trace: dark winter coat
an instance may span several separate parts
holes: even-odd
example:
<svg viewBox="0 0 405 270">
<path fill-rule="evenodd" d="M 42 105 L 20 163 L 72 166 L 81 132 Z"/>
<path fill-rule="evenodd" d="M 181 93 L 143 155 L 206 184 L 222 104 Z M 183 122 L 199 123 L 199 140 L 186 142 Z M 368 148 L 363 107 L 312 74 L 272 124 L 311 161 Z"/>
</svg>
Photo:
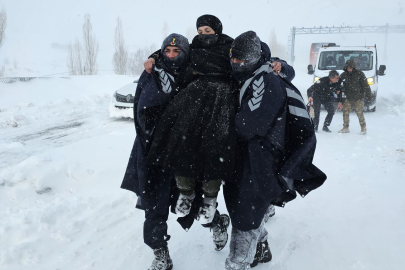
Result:
<svg viewBox="0 0 405 270">
<path fill-rule="evenodd" d="M 340 84 L 339 82 L 333 83 L 330 80 L 329 76 L 328 76 L 321 78 L 315 83 L 307 90 L 307 96 L 324 102 L 332 102 L 334 99 L 335 93 L 337 96 L 336 92 L 341 90 Z"/>
<path fill-rule="evenodd" d="M 348 100 L 353 101 L 363 100 L 365 96 L 368 101 L 372 100 L 371 90 L 366 77 L 364 73 L 356 68 L 356 63 L 352 60 L 348 60 L 344 67 L 344 72 L 340 76 L 339 83 L 343 83 L 344 88 L 343 90 Z M 347 70 L 348 66 L 353 67 L 353 71 L 349 73 Z"/>
<path fill-rule="evenodd" d="M 274 74 L 269 63 L 266 63 L 253 73 L 250 79 L 246 80 L 240 90 L 240 107 L 235 118 L 237 134 L 240 140 L 241 158 L 242 162 L 236 183 L 227 183 L 224 187 L 224 194 L 228 211 L 231 217 L 233 227 L 242 231 L 246 231 L 258 228 L 270 203 L 280 206 L 296 198 L 296 192 L 303 196 L 322 185 L 326 179 L 326 175 L 312 164 L 316 143 L 313 125 L 300 92 L 289 82 Z"/>
<path fill-rule="evenodd" d="M 172 174 L 147 165 L 146 160 L 155 131 L 157 122 L 169 102 L 177 93 L 174 80 L 174 75 L 167 72 L 163 66 L 158 63 L 151 75 L 144 71 L 138 82 L 134 100 L 134 120 L 137 137 L 136 136 L 122 184 L 121 188 L 135 192 L 138 197 L 137 208 L 145 210 L 160 208 L 162 212 L 172 205 L 172 213 L 179 194 Z M 198 190 L 193 208 L 190 215 L 178 220 L 182 227 L 186 229 L 190 228 L 194 220 L 195 215 L 201 202 L 201 192 Z M 169 188 L 170 192 L 166 192 Z"/>
<path fill-rule="evenodd" d="M 144 71 L 139 79 L 134 100 L 134 121 L 136 133 L 137 134 L 128 164 L 127 168 L 121 188 L 123 188 L 134 192 L 142 199 L 144 192 L 145 183 L 148 181 L 152 170 L 147 166 L 145 162 L 150 146 L 157 121 L 175 92 L 173 89 L 174 82 L 174 76 L 162 69 L 158 67 L 150 74 Z"/>
<path fill-rule="evenodd" d="M 178 77 L 179 84 L 186 86 L 168 105 L 157 126 L 153 142 L 147 160 L 148 164 L 161 167 L 165 170 L 180 176 L 193 178 L 199 181 L 220 180 L 227 180 L 233 177 L 236 146 L 236 135 L 234 129 L 234 120 L 237 104 L 237 97 L 233 87 L 233 81 L 230 75 L 230 66 L 229 51 L 233 39 L 222 34 L 214 45 L 207 46 L 201 44 L 197 36 L 193 41 L 190 51 L 190 63 L 184 73 L 180 73 Z"/>
</svg>

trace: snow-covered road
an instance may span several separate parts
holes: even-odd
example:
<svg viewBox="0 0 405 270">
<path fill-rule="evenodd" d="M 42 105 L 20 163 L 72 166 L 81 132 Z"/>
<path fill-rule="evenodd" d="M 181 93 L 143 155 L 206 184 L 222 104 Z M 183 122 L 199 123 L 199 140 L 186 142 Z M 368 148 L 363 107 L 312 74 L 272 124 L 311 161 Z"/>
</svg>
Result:
<svg viewBox="0 0 405 270">
<path fill-rule="evenodd" d="M 133 123 L 127 120 L 109 118 L 108 105 L 114 90 L 132 81 L 133 77 L 119 76 L 98 76 L 84 78 L 37 80 L 12 84 L 0 84 L 0 172 L 0 270 L 44 270 L 115 269 L 138 270 L 147 269 L 153 258 L 151 251 L 142 240 L 143 212 L 135 209 L 136 195 L 119 189 L 135 135 Z M 366 113 L 368 135 L 359 135 L 360 129 L 356 116 L 351 114 L 351 134 L 338 134 L 342 121 L 342 114 L 337 112 L 331 126 L 332 134 L 319 132 L 317 150 L 314 163 L 328 175 L 327 182 L 304 199 L 298 198 L 282 209 L 276 208 L 276 214 L 266 225 L 269 235 L 269 242 L 273 255 L 273 261 L 256 269 L 300 269 L 304 270 L 325 269 L 404 269 L 405 259 L 401 252 L 405 249 L 405 198 L 402 193 L 405 187 L 405 95 L 393 88 L 394 82 L 386 77 L 380 82 L 377 113 Z M 196 223 L 189 232 L 182 231 L 173 214 L 169 216 L 170 251 L 175 270 L 204 269 L 224 269 L 224 262 L 229 250 L 228 245 L 222 252 L 216 252 L 213 247 L 211 233 Z M 312 79 L 304 75 L 293 80 L 304 94 Z M 220 212 L 226 211 L 222 196 L 219 201 Z M 326 116 L 323 110 L 321 120 Z"/>
</svg>

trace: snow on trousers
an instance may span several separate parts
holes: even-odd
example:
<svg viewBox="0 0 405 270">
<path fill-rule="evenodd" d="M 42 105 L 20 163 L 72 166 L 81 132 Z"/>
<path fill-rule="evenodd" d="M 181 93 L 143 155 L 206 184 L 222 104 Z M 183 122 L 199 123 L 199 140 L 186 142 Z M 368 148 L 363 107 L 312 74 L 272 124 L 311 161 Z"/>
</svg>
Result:
<svg viewBox="0 0 405 270">
<path fill-rule="evenodd" d="M 358 117 L 360 126 L 365 129 L 366 125 L 366 124 L 363 111 L 364 107 L 364 100 L 351 101 L 347 99 L 346 99 L 344 103 L 343 114 L 343 119 L 344 123 L 343 126 L 347 128 L 349 127 L 349 115 L 352 110 L 353 107 L 355 107 L 355 111 Z"/>
<path fill-rule="evenodd" d="M 264 226 L 267 216 L 265 216 L 259 227 L 259 228 L 248 231 L 243 231 L 232 228 L 232 231 L 230 243 L 230 252 L 226 260 L 225 265 L 225 270 L 241 270 L 250 269 L 250 264 L 253 263 L 257 245 L 260 242 L 265 242 L 267 239 L 268 233 Z"/>
</svg>

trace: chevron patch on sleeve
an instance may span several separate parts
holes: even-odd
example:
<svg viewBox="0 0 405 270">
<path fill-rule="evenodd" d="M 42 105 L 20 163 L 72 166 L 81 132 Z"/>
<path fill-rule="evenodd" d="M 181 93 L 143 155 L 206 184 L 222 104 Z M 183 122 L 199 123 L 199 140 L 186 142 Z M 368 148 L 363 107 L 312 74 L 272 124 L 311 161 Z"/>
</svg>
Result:
<svg viewBox="0 0 405 270">
<path fill-rule="evenodd" d="M 171 93 L 172 89 L 170 79 L 169 81 L 169 76 L 174 82 L 174 78 L 171 75 L 166 73 L 163 69 L 159 69 L 155 67 L 155 70 L 159 72 L 159 79 L 161 83 L 163 93 Z"/>
<path fill-rule="evenodd" d="M 253 93 L 253 97 L 249 100 L 248 104 L 251 111 L 253 111 L 260 107 L 261 102 L 263 97 L 265 86 L 263 76 L 260 77 L 260 78 L 254 81 L 253 81 L 252 85 Z"/>
</svg>

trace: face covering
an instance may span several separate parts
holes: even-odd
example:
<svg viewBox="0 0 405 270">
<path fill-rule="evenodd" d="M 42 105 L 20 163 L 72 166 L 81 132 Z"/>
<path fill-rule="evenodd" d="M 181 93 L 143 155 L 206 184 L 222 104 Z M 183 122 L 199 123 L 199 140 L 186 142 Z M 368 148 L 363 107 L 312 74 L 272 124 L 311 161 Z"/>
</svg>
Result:
<svg viewBox="0 0 405 270">
<path fill-rule="evenodd" d="M 186 59 L 185 55 L 183 51 L 180 51 L 179 55 L 172 60 L 168 58 L 164 53 L 163 55 L 164 63 L 166 66 L 168 68 L 172 71 L 176 73 L 178 72 L 183 65 Z"/>
<path fill-rule="evenodd" d="M 231 74 L 236 80 L 241 81 L 242 81 L 248 78 L 256 69 L 257 64 L 247 63 L 233 63 L 231 60 L 231 64 L 232 70 Z"/>
<path fill-rule="evenodd" d="M 199 36 L 198 34 L 198 39 L 203 46 L 208 46 L 212 45 L 216 43 L 218 39 L 218 35 L 214 34 L 207 34 L 209 35 L 200 34 Z"/>
<path fill-rule="evenodd" d="M 234 63 L 230 61 L 232 69 L 231 75 L 238 81 L 241 82 L 247 79 L 252 76 L 254 71 L 258 69 L 258 68 L 265 63 L 264 57 L 262 57 L 258 60 L 250 61 L 243 63 Z"/>
</svg>

